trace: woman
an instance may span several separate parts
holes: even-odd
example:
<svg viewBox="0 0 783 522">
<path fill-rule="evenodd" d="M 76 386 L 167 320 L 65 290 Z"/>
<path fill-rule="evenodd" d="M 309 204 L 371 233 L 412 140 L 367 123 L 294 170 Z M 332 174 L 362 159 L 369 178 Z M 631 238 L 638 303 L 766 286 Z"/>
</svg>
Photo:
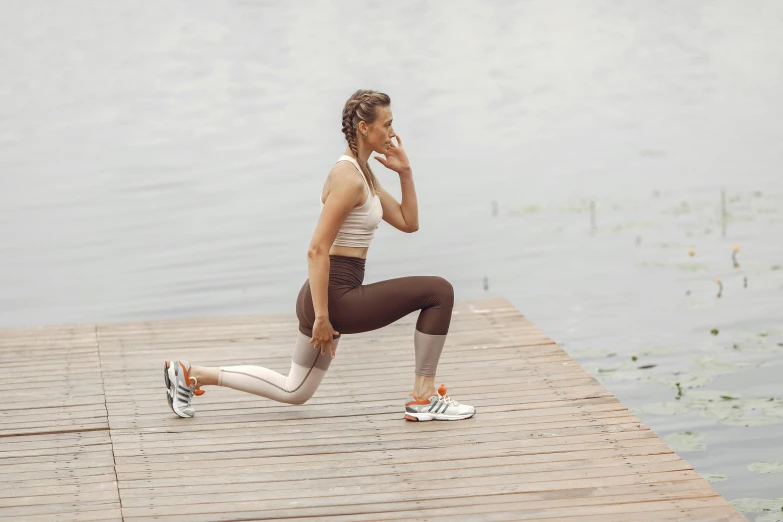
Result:
<svg viewBox="0 0 783 522">
<path fill-rule="evenodd" d="M 416 310 L 420 310 L 414 334 L 415 372 L 413 391 L 406 402 L 404 418 L 413 421 L 465 419 L 474 415 L 475 407 L 458 403 L 446 395 L 445 385 L 435 390 L 434 377 L 451 319 L 454 297 L 452 285 L 444 278 L 436 276 L 410 276 L 363 285 L 368 248 L 381 219 L 403 232 L 412 233 L 419 229 L 417 205 L 411 168 L 400 139 L 393 130 L 389 96 L 376 91 L 358 90 L 346 101 L 341 126 L 349 145 L 329 173 L 321 195 L 321 213 L 308 252 L 308 277 L 298 294 L 296 311 L 300 326 L 288 376 L 260 366 L 191 367 L 186 361 L 166 361 L 164 372 L 169 406 L 180 417 L 192 417 L 195 413 L 191 405 L 192 396 L 205 393 L 200 387 L 206 385 L 224 386 L 290 404 L 303 404 L 314 394 L 335 355 L 341 334 L 371 331 L 390 324 Z M 402 192 L 402 205 L 384 189 L 370 169 L 368 159 L 372 151 L 385 156 L 374 156 L 381 164 L 399 174 Z"/>
</svg>

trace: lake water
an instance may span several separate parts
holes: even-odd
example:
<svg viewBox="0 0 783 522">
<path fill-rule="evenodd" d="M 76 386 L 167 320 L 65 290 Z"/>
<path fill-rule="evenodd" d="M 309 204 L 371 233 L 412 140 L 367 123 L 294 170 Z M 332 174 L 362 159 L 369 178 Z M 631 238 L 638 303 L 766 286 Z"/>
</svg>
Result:
<svg viewBox="0 0 783 522">
<path fill-rule="evenodd" d="M 490 2 L 184 2 L 85 1 L 70 3 L 21 0 L 0 3 L 0 327 L 212 315 L 293 313 L 297 293 L 307 276 L 306 252 L 321 208 L 317 200 L 327 172 L 346 147 L 339 123 L 344 102 L 357 88 L 379 89 L 391 95 L 395 125 L 411 160 L 419 203 L 420 231 L 406 235 L 382 222 L 368 256 L 366 283 L 408 275 L 442 275 L 453 283 L 458 301 L 504 296 L 588 370 L 752 520 L 783 520 L 783 101 L 783 5 L 779 2 L 570 1 Z M 398 176 L 377 163 L 373 169 L 385 187 L 400 199 Z"/>
</svg>

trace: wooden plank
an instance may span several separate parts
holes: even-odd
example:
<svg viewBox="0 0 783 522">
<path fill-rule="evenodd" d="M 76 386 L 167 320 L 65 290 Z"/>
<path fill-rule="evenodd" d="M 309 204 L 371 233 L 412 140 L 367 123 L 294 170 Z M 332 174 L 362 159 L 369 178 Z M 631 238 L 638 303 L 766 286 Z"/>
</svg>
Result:
<svg viewBox="0 0 783 522">
<path fill-rule="evenodd" d="M 159 489 L 122 490 L 123 508 L 130 509 L 144 507 L 157 508 L 228 502 L 264 502 L 272 508 L 288 503 L 296 503 L 302 496 L 301 488 L 303 484 L 320 488 L 316 490 L 332 497 L 326 505 L 350 505 L 370 499 L 378 502 L 417 498 L 444 506 L 448 504 L 448 496 L 441 492 L 422 493 L 422 490 L 433 489 L 424 476 L 420 480 L 400 482 L 399 478 L 380 484 L 366 484 L 362 481 L 342 480 L 343 486 L 334 486 L 334 481 L 299 481 L 299 488 L 290 482 L 286 483 L 233 484 L 228 487 L 219 485 L 182 486 Z M 619 474 L 615 468 L 604 468 L 587 473 L 572 473 L 570 479 L 552 476 L 554 480 L 526 483 L 526 490 L 545 492 L 563 489 L 572 489 L 582 481 L 586 487 L 611 482 L 618 485 L 634 483 L 640 480 L 655 480 L 658 476 L 663 480 L 677 477 L 676 465 L 660 466 L 661 471 L 640 469 L 640 473 Z M 510 473 L 503 475 L 476 477 L 470 480 L 453 477 L 448 480 L 448 490 L 452 492 L 452 496 L 473 496 L 476 490 L 484 490 L 503 487 L 510 482 L 527 478 Z"/>
<path fill-rule="evenodd" d="M 79 510 L 71 511 L 59 511 L 55 513 L 40 515 L 25 515 L 24 522 L 88 522 L 92 521 L 109 522 L 122 522 L 122 516 L 120 506 L 110 509 L 105 509 L 89 510 L 89 505 L 87 510 L 83 511 Z M 15 521 L 19 520 L 17 516 L 5 517 L 0 516 L 0 521 Z"/>
<path fill-rule="evenodd" d="M 397 458 L 390 454 L 383 458 L 363 457 L 322 462 L 307 462 L 290 459 L 280 459 L 271 463 L 257 464 L 235 461 L 233 466 L 223 467 L 218 471 L 192 478 L 198 483 L 210 483 L 217 477 L 228 483 L 254 481 L 270 472 L 284 478 L 287 474 L 310 473 L 312 478 L 323 476 L 361 476 L 365 474 L 363 470 L 394 470 L 400 473 L 407 471 L 418 471 L 427 466 L 434 471 L 446 470 L 463 465 L 467 467 L 490 459 L 503 458 L 513 459 L 508 462 L 539 464 L 544 463 L 552 463 L 555 470 L 560 463 L 573 461 L 575 466 L 580 461 L 594 458 L 615 459 L 626 459 L 636 457 L 649 457 L 654 459 L 671 456 L 673 452 L 662 444 L 656 446 L 642 445 L 630 445 L 600 449 L 591 448 L 559 453 L 515 452 L 500 455 L 493 449 L 480 451 L 467 457 L 456 459 L 452 462 L 439 462 L 409 463 L 404 460 L 404 456 Z M 180 479 L 181 475 L 170 469 L 131 471 L 120 470 L 121 486 L 133 487 L 138 484 L 161 480 L 170 485 Z"/>
<path fill-rule="evenodd" d="M 634 495 L 614 495 L 610 497 L 601 496 L 589 498 L 501 502 L 494 498 L 496 502 L 493 516 L 498 520 L 536 520 L 547 519 L 601 522 L 626 522 L 630 520 L 679 521 L 697 519 L 712 522 L 747 521 L 741 514 L 727 514 L 724 505 L 714 500 L 715 496 L 701 496 L 699 492 L 695 498 L 705 500 L 695 507 L 684 505 L 681 491 L 665 491 L 661 492 L 645 492 Z M 357 522 L 365 520 L 408 520 L 426 517 L 426 520 L 454 520 L 455 516 L 462 520 L 489 520 L 487 506 L 466 504 L 453 507 L 433 508 L 424 505 L 414 510 L 392 510 L 381 513 L 367 513 L 328 517 L 329 522 Z M 287 518 L 286 520 L 302 522 L 311 521 L 311 517 L 301 518 Z M 648 503 L 665 508 L 646 511 Z M 167 521 L 180 520 L 177 515 L 161 519 Z M 256 514 L 251 512 L 235 514 L 244 517 Z M 604 506 L 619 506 L 614 509 L 598 506 L 600 502 Z M 677 503 L 659 504 L 664 501 Z M 528 509 L 522 510 L 522 505 Z M 211 520 L 224 520 L 219 518 Z"/>
<path fill-rule="evenodd" d="M 24 478 L 3 482 L 0 492 L 0 498 L 10 498 L 18 496 L 27 496 L 72 493 L 81 492 L 90 492 L 96 490 L 104 491 L 108 489 L 117 489 L 116 477 L 112 467 L 105 467 L 103 473 L 92 475 L 77 477 L 45 478 L 38 479 Z"/>
<path fill-rule="evenodd" d="M 64 468 L 46 469 L 40 470 L 36 467 L 33 471 L 21 472 L 16 472 L 12 474 L 0 474 L 0 483 L 21 485 L 44 479 L 49 480 L 54 480 L 58 483 L 68 484 L 77 483 L 92 483 L 95 477 L 100 476 L 115 475 L 113 461 L 111 465 L 99 466 L 95 465 L 90 467 L 78 468 Z"/>
<path fill-rule="evenodd" d="M 342 496 L 361 496 L 373 493 L 408 492 L 414 493 L 421 488 L 426 488 L 435 480 L 443 480 L 449 484 L 448 489 L 464 487 L 502 485 L 508 482 L 524 482 L 531 485 L 540 482 L 556 482 L 576 479 L 583 480 L 634 475 L 648 475 L 665 472 L 686 471 L 691 467 L 679 458 L 668 461 L 648 463 L 637 462 L 633 470 L 627 466 L 606 466 L 594 468 L 569 467 L 561 470 L 529 471 L 525 465 L 501 465 L 432 473 L 427 470 L 406 473 L 401 483 L 402 475 L 396 472 L 367 476 L 341 477 L 342 489 L 334 492 Z M 320 491 L 332 491 L 335 487 L 335 478 L 312 479 L 305 476 L 296 479 L 249 482 L 225 484 L 181 484 L 169 487 L 144 487 L 122 488 L 123 506 L 151 505 L 152 498 L 179 497 L 172 503 L 178 503 L 182 497 L 191 495 L 206 499 L 217 497 L 221 500 L 228 494 L 250 493 L 260 495 L 267 500 L 273 498 L 296 498 L 299 494 L 297 486 L 303 483 Z"/>
<path fill-rule="evenodd" d="M 11 521 L 28 520 L 37 515 L 48 515 L 50 520 L 62 513 L 85 513 L 90 511 L 113 512 L 120 508 L 119 502 L 99 502 L 85 501 L 76 499 L 67 503 L 53 504 L 46 504 L 0 508 L 0 520 L 7 520 Z M 76 519 L 82 519 L 80 516 Z"/>
<path fill-rule="evenodd" d="M 0 498 L 0 514 L 6 509 L 25 507 L 40 507 L 48 505 L 62 506 L 68 504 L 95 503 L 110 503 L 117 500 L 117 488 L 116 482 L 107 482 L 96 485 L 76 487 L 73 493 L 56 493 L 40 489 L 19 488 L 16 496 Z"/>
<path fill-rule="evenodd" d="M 545 496 L 554 491 L 565 491 L 583 488 L 589 488 L 635 484 L 650 484 L 693 480 L 695 473 L 691 472 L 676 471 L 643 475 L 632 475 L 591 479 L 550 482 L 541 482 L 533 484 L 506 482 L 500 485 L 482 485 L 478 483 L 469 487 L 421 488 L 406 494 L 398 492 L 364 494 L 361 498 L 362 503 L 399 502 L 414 498 L 423 502 L 433 502 L 437 500 L 447 505 L 450 499 L 455 497 L 518 492 L 537 492 Z M 290 491 L 277 493 L 285 498 L 269 499 L 260 492 L 229 493 L 221 495 L 219 501 L 207 502 L 205 498 L 191 498 L 186 496 L 181 499 L 188 499 L 191 511 L 197 511 L 201 513 L 220 513 L 228 510 L 241 511 L 261 508 L 268 511 L 279 510 L 288 510 L 289 516 L 298 515 L 296 506 L 301 506 L 304 500 L 301 491 Z M 338 492 L 350 493 L 350 487 L 337 486 L 324 491 L 319 491 L 318 495 L 307 497 L 306 504 L 311 507 L 346 507 L 357 504 L 358 499 L 349 494 L 342 495 Z M 162 503 L 158 505 L 148 505 L 136 507 L 123 507 L 123 513 L 125 517 L 178 515 L 182 512 L 182 506 Z"/>
<path fill-rule="evenodd" d="M 395 458 L 394 452 L 379 449 L 374 451 L 367 451 L 356 454 L 344 453 L 283 454 L 279 453 L 267 457 L 225 460 L 214 459 L 210 460 L 188 462 L 192 469 L 210 469 L 217 473 L 218 468 L 254 467 L 256 471 L 262 467 L 275 465 L 320 467 L 331 466 L 352 466 L 359 465 L 363 462 L 370 464 L 381 462 L 392 463 Z M 663 453 L 671 450 L 661 443 L 657 446 L 648 439 L 632 439 L 623 441 L 609 442 L 602 441 L 573 444 L 567 448 L 560 445 L 555 446 L 521 447 L 516 443 L 496 443 L 490 448 L 472 450 L 466 458 L 474 459 L 501 454 L 510 456 L 534 454 L 555 454 L 562 453 L 568 455 L 576 452 L 591 451 L 618 450 L 638 448 L 643 452 Z M 126 474 L 143 473 L 161 474 L 166 472 L 166 464 L 137 462 L 117 464 L 116 468 L 119 479 L 124 479 Z"/>
<path fill-rule="evenodd" d="M 554 430 L 584 427 L 601 428 L 608 432 L 614 431 L 614 425 L 631 423 L 634 427 L 637 418 L 621 411 L 597 412 L 591 417 L 572 415 L 561 416 L 551 421 L 536 423 L 526 423 L 517 417 L 497 418 L 493 421 L 500 427 L 515 427 L 532 438 L 541 433 L 552 435 Z M 269 441 L 307 439 L 324 432 L 323 427 L 316 424 L 302 424 L 298 425 L 266 426 L 262 433 L 256 427 L 246 428 L 232 428 L 229 435 L 223 435 L 219 432 L 213 437 L 209 432 L 202 432 L 197 435 L 204 445 L 223 443 L 256 441 L 258 446 Z M 120 452 L 136 447 L 141 444 L 150 449 L 160 446 L 168 445 L 177 440 L 181 440 L 183 432 L 178 430 L 168 431 L 124 430 L 113 434 L 115 452 Z M 336 431 L 329 429 L 328 434 L 339 438 L 350 432 L 353 436 L 382 433 L 390 438 L 396 438 L 400 433 L 409 438 L 411 432 L 425 436 L 427 434 L 441 436 L 443 432 L 434 428 L 422 428 L 418 431 L 401 422 L 390 424 L 368 424 Z M 462 426 L 451 428 L 449 433 L 456 434 L 475 431 L 477 424 L 466 420 Z M 639 429 L 647 429 L 643 424 L 638 424 Z"/>
<path fill-rule="evenodd" d="M 656 440 L 655 435 L 647 430 L 637 430 L 612 433 L 602 433 L 567 435 L 556 437 L 540 437 L 532 438 L 512 432 L 453 436 L 444 441 L 442 437 L 417 438 L 419 440 L 403 439 L 388 440 L 376 435 L 370 443 L 363 441 L 318 445 L 303 443 L 296 444 L 286 441 L 278 443 L 265 443 L 248 450 L 211 451 L 202 453 L 199 458 L 201 463 L 211 460 L 227 461 L 237 459 L 248 459 L 266 457 L 313 455 L 315 460 L 321 455 L 357 454 L 362 452 L 419 450 L 436 449 L 446 444 L 455 451 L 470 452 L 474 445 L 493 443 L 492 447 L 522 448 L 545 447 L 563 447 L 572 444 L 604 443 L 612 444 L 630 440 L 647 439 Z M 116 466 L 138 463 L 142 461 L 151 466 L 160 463 L 176 462 L 179 455 L 162 453 L 142 456 L 125 456 L 115 455 Z"/>
<path fill-rule="evenodd" d="M 462 458 L 434 463 L 409 463 L 400 459 L 385 463 L 379 462 L 328 467 L 296 466 L 281 464 L 253 468 L 245 467 L 225 468 L 225 472 L 201 475 L 188 482 L 190 486 L 249 484 L 278 482 L 331 480 L 344 479 L 360 479 L 367 484 L 389 482 L 395 477 L 405 476 L 406 480 L 429 480 L 472 477 L 496 474 L 505 475 L 519 472 L 532 473 L 607 468 L 633 470 L 636 465 L 669 463 L 681 461 L 674 453 L 658 453 L 643 455 L 634 455 L 632 450 L 601 451 L 600 458 L 593 458 L 598 452 L 583 452 L 574 459 L 574 455 L 558 455 L 548 460 L 537 459 L 542 454 L 482 457 L 478 458 Z M 182 483 L 176 475 L 166 477 L 156 474 L 134 478 L 124 474 L 121 489 L 126 490 L 152 488 L 179 487 Z"/>
<path fill-rule="evenodd" d="M 230 514 L 217 513 L 206 515 L 193 514 L 193 521 L 219 520 L 272 520 L 284 517 L 288 520 L 311 521 L 313 516 L 322 516 L 324 520 L 335 521 L 396 520 L 417 520 L 437 516 L 459 516 L 459 520 L 466 520 L 469 515 L 480 515 L 494 511 L 504 511 L 523 508 L 537 510 L 569 508 L 578 513 L 583 507 L 645 502 L 656 502 L 684 498 L 701 498 L 715 496 L 702 494 L 700 482 L 692 481 L 680 481 L 675 485 L 615 486 L 611 488 L 594 488 L 564 495 L 532 493 L 503 493 L 495 495 L 452 497 L 447 508 L 415 500 L 405 500 L 395 503 L 364 504 L 319 508 L 296 507 L 296 513 L 304 518 L 289 518 L 293 510 L 271 510 L 235 511 Z M 159 517 L 168 522 L 185 521 L 183 515 L 174 515 Z M 615 520 L 627 522 L 629 514 L 625 513 Z M 635 511 L 633 520 L 637 519 L 639 511 Z M 680 512 L 678 520 L 686 520 Z M 608 517 L 613 515 L 605 513 L 599 516 Z M 140 520 L 131 516 L 126 520 Z M 729 520 L 744 520 L 744 518 L 734 518 Z M 600 518 L 594 520 L 613 520 Z M 726 513 L 722 508 L 719 513 Z"/>
<path fill-rule="evenodd" d="M 314 426 L 299 430 L 284 429 L 271 433 L 266 431 L 262 434 L 255 434 L 248 430 L 243 434 L 232 434 L 211 438 L 200 437 L 188 446 L 190 452 L 199 452 L 201 448 L 210 451 L 217 451 L 221 448 L 239 450 L 245 444 L 247 448 L 276 443 L 286 443 L 292 446 L 309 443 L 312 437 L 317 436 L 321 443 L 332 444 L 365 441 L 377 438 L 379 430 L 375 426 L 337 431 L 330 431 L 325 435 Z M 598 424 L 585 421 L 579 424 L 574 421 L 562 422 L 539 429 L 533 428 L 519 419 L 507 419 L 496 425 L 493 431 L 497 433 L 513 432 L 528 438 L 541 438 L 590 433 L 612 433 L 625 431 L 648 430 L 644 426 L 636 422 L 633 416 L 610 419 L 619 421 L 614 423 Z M 139 444 L 143 442 L 146 455 L 169 452 L 172 443 L 183 438 L 178 433 L 161 433 L 159 437 L 143 437 L 126 434 L 124 439 L 118 432 L 113 443 L 115 456 L 138 452 Z M 445 436 L 458 437 L 483 434 L 486 427 L 473 423 L 451 429 L 448 433 L 438 432 L 437 436 Z M 410 438 L 410 430 L 406 427 L 396 426 L 382 429 L 384 440 L 406 440 Z"/>
</svg>

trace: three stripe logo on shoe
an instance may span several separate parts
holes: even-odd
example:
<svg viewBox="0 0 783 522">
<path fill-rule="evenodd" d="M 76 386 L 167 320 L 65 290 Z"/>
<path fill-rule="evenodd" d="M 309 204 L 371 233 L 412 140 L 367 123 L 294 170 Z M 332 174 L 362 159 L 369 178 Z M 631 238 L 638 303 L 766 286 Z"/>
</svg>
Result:
<svg viewBox="0 0 783 522">
<path fill-rule="evenodd" d="M 437 401 L 434 401 L 431 407 L 427 410 L 428 412 L 439 413 L 443 413 L 448 408 L 448 404 L 440 400 L 435 400 Z"/>
<path fill-rule="evenodd" d="M 182 398 L 186 400 L 189 398 L 190 394 L 190 389 L 182 384 L 178 382 L 177 381 L 176 391 L 177 395 L 181 398 Z"/>
</svg>

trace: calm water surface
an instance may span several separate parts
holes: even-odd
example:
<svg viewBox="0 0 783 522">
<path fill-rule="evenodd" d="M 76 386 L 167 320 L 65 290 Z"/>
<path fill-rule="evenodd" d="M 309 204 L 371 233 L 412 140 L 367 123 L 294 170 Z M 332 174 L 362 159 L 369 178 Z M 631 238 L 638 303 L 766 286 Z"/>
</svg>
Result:
<svg viewBox="0 0 783 522">
<path fill-rule="evenodd" d="M 783 130 L 783 4 L 777 1 L 737 2 L 291 2 L 51 2 L 19 0 L 0 5 L 0 327 L 211 315 L 293 313 L 297 292 L 307 276 L 306 251 L 320 211 L 317 199 L 327 172 L 345 148 L 339 120 L 345 99 L 357 88 L 375 88 L 391 94 L 395 123 L 413 165 L 422 228 L 415 234 L 403 234 L 382 222 L 368 256 L 367 283 L 404 275 L 435 274 L 450 279 L 460 300 L 504 296 L 556 341 L 753 520 L 781 520 L 783 497 Z M 373 168 L 386 188 L 400 198 L 397 175 L 378 164 Z"/>
</svg>

